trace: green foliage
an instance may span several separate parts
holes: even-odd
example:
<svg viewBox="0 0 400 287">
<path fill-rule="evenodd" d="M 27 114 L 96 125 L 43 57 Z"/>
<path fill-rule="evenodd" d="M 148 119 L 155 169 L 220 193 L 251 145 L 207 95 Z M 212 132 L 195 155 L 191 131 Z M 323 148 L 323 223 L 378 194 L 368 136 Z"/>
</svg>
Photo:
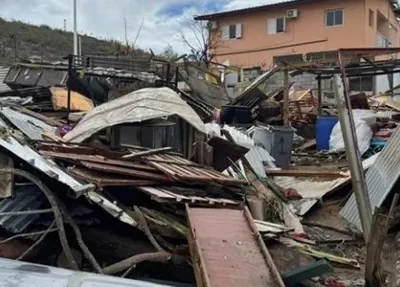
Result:
<svg viewBox="0 0 400 287">
<path fill-rule="evenodd" d="M 47 60 L 58 60 L 62 57 L 66 56 L 72 52 L 73 48 L 73 35 L 71 32 L 58 29 L 54 29 L 46 25 L 36 26 L 17 21 L 6 21 L 0 17 L 0 66 L 14 63 L 14 47 L 16 42 L 18 61 L 28 59 L 32 56 L 39 56 Z M 131 50 L 119 42 L 114 40 L 98 39 L 94 37 L 86 35 L 81 35 L 82 39 L 82 54 L 91 55 L 125 55 L 132 52 Z M 142 50 L 136 49 L 134 54 L 147 54 Z"/>
</svg>

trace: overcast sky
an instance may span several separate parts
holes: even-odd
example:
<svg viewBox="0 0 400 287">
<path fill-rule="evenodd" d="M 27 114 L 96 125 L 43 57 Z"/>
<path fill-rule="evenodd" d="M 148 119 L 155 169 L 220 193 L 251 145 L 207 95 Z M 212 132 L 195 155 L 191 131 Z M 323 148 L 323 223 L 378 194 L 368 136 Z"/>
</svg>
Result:
<svg viewBox="0 0 400 287">
<path fill-rule="evenodd" d="M 191 34 L 185 23 L 187 18 L 191 18 L 195 15 L 219 11 L 223 11 L 278 2 L 281 0 L 78 0 L 78 29 L 80 33 L 106 38 L 124 40 L 124 16 L 127 20 L 129 41 L 133 42 L 142 21 L 143 27 L 136 44 L 143 49 L 151 48 L 156 52 L 161 52 L 169 44 L 180 53 L 187 52 L 179 34 L 182 30 L 189 38 Z M 72 29 L 72 0 L 0 0 L 0 16 L 7 19 L 15 19 L 38 25 L 44 24 L 62 29 L 66 18 L 68 31 Z"/>
</svg>

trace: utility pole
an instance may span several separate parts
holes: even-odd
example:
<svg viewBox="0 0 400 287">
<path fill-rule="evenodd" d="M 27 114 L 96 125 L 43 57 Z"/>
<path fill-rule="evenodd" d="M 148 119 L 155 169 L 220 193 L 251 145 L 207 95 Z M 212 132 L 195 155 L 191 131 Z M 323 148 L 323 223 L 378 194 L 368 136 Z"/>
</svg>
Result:
<svg viewBox="0 0 400 287">
<path fill-rule="evenodd" d="M 123 18 L 124 22 L 124 30 L 125 34 L 124 32 L 125 37 L 125 41 L 127 48 L 129 45 L 128 38 L 127 25 L 127 21 L 126 17 Z"/>
<path fill-rule="evenodd" d="M 74 56 L 77 56 L 78 54 L 78 41 L 77 24 L 77 0 L 73 0 L 73 34 L 74 32 L 73 39 L 73 52 Z"/>
<path fill-rule="evenodd" d="M 67 30 L 67 19 L 64 19 L 64 24 L 63 29 L 64 27 L 64 32 L 68 31 Z"/>
</svg>

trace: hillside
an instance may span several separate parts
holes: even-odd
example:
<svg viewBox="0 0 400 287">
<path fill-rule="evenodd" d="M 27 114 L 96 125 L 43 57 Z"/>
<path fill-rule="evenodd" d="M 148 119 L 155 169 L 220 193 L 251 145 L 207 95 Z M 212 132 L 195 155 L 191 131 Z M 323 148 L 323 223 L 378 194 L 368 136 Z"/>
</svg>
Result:
<svg viewBox="0 0 400 287">
<path fill-rule="evenodd" d="M 36 26 L 16 21 L 6 21 L 0 17 L 0 66 L 14 63 L 15 47 L 16 47 L 18 62 L 27 59 L 33 56 L 37 56 L 47 60 L 55 60 L 72 53 L 72 44 L 73 34 L 59 29 L 53 29 L 45 25 L 40 26 Z M 86 35 L 82 35 L 82 54 L 99 55 L 121 55 L 126 54 L 127 49 L 117 41 L 109 41 L 97 39 Z M 145 52 L 139 50 L 140 55 Z"/>
</svg>

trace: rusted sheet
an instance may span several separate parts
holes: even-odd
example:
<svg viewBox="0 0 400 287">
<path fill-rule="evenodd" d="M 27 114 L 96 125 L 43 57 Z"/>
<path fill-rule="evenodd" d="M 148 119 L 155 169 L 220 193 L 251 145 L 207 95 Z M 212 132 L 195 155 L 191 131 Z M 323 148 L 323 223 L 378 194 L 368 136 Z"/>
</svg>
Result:
<svg viewBox="0 0 400 287">
<path fill-rule="evenodd" d="M 104 164 L 95 163 L 83 161 L 78 162 L 83 165 L 85 167 L 89 169 L 104 172 L 118 174 L 135 177 L 136 178 L 148 179 L 152 180 L 156 180 L 165 182 L 166 181 L 170 181 L 163 175 L 157 174 L 149 172 L 138 170 L 131 168 L 118 167 L 110 165 Z"/>
<path fill-rule="evenodd" d="M 149 186 L 159 184 L 159 181 L 143 180 L 137 180 L 133 179 L 110 176 L 109 174 L 91 171 L 89 170 L 77 167 L 72 167 L 68 169 L 70 173 L 75 176 L 93 183 L 100 187 L 123 186 Z"/>
<path fill-rule="evenodd" d="M 253 223 L 251 216 L 247 210 L 225 209 L 190 208 L 187 205 L 186 209 L 188 221 L 190 227 L 189 238 L 189 245 L 197 283 L 197 286 L 208 287 L 223 287 L 228 286 L 232 287 L 253 286 L 251 287 L 279 286 L 283 287 L 284 285 L 273 261 Z"/>
<path fill-rule="evenodd" d="M 222 198 L 212 198 L 202 195 L 198 192 L 187 188 L 187 192 L 185 194 L 184 187 L 178 194 L 178 188 L 175 189 L 170 187 L 157 187 L 143 186 L 138 188 L 138 189 L 147 194 L 154 200 L 162 203 L 167 202 L 180 203 L 184 204 L 187 203 L 194 204 L 202 206 L 211 205 L 223 205 L 238 206 L 241 202 L 241 201 Z"/>
</svg>

